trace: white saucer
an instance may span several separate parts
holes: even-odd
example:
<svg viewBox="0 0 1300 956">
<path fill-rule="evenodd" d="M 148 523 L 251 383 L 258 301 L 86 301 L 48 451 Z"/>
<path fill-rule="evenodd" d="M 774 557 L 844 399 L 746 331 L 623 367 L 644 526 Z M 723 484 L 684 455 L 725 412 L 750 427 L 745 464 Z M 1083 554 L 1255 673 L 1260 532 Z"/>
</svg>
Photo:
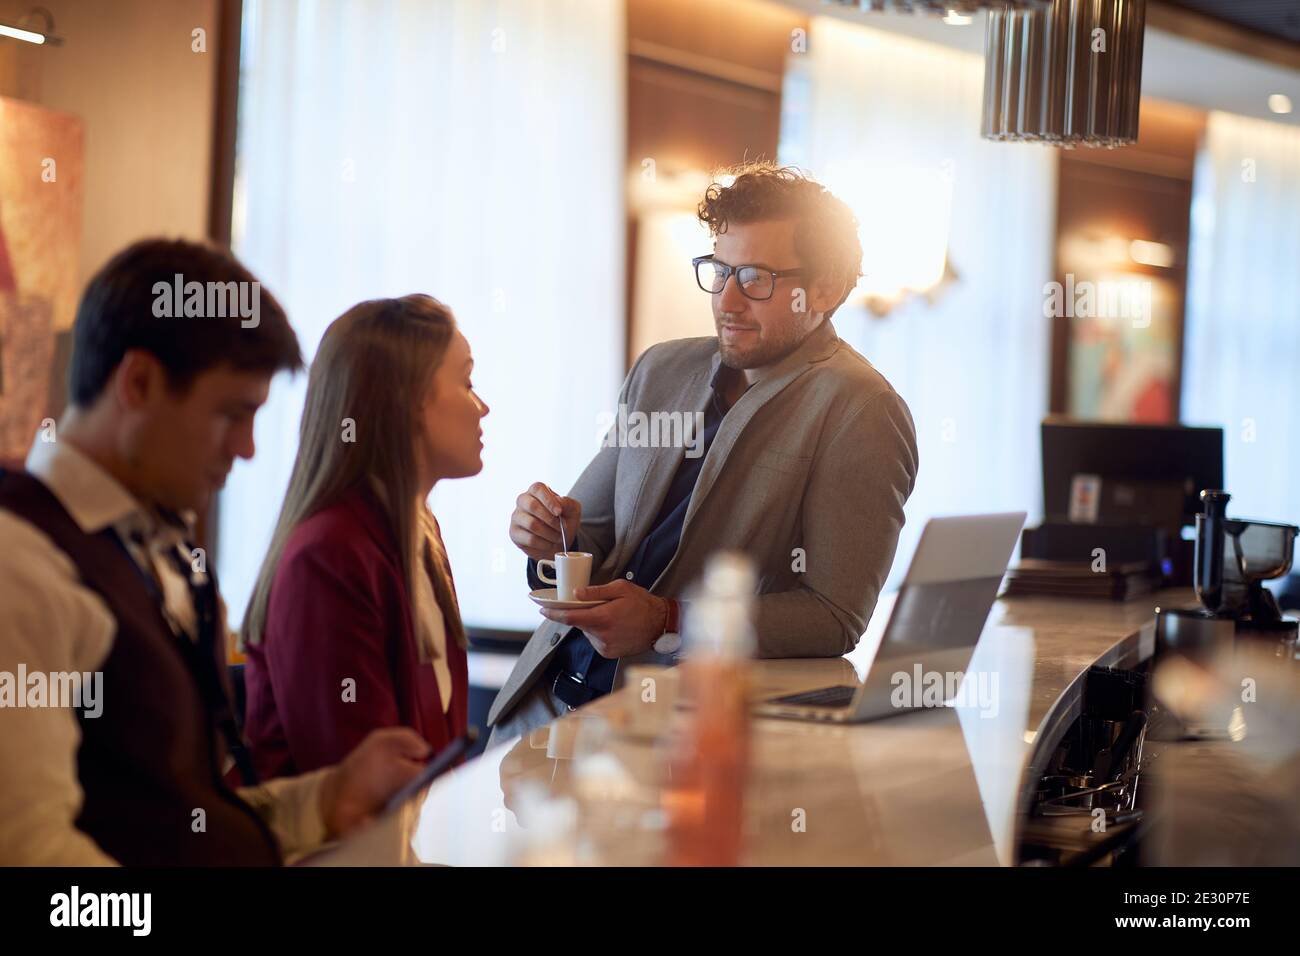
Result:
<svg viewBox="0 0 1300 956">
<path fill-rule="evenodd" d="M 549 609 L 557 609 L 561 610 L 589 608 L 598 606 L 608 602 L 607 600 L 587 601 L 563 601 L 556 598 L 557 588 L 544 588 L 531 591 L 529 596 L 532 601 L 542 607 Z"/>
</svg>

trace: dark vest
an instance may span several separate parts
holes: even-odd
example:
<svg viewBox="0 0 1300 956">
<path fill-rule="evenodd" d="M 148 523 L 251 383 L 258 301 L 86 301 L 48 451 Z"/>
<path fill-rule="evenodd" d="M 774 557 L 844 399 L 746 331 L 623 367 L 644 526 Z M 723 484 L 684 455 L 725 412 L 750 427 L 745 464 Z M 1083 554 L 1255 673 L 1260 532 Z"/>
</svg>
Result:
<svg viewBox="0 0 1300 956">
<path fill-rule="evenodd" d="M 213 678 L 224 687 L 224 640 L 211 640 L 212 654 L 201 653 L 172 632 L 142 574 L 110 529 L 94 535 L 84 534 L 55 497 L 39 480 L 24 472 L 0 472 L 0 505 L 37 527 L 72 560 L 85 586 L 100 596 L 117 622 L 110 654 L 102 665 L 102 713 L 94 719 L 78 716 L 82 738 L 77 757 L 84 802 L 75 825 L 123 865 L 275 865 L 282 861 L 278 842 L 256 812 L 224 783 L 220 770 L 226 756 L 213 707 L 204 699 L 203 686 L 214 687 Z M 204 810 L 206 829 L 195 833 L 197 809 Z"/>
</svg>

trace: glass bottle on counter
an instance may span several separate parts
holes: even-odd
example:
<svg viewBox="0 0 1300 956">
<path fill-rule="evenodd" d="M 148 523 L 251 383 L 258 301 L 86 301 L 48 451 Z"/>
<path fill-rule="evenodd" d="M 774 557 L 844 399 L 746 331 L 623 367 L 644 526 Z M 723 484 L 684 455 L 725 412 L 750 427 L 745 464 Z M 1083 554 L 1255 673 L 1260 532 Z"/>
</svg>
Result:
<svg viewBox="0 0 1300 956">
<path fill-rule="evenodd" d="M 743 830 L 743 802 L 749 755 L 748 662 L 753 657 L 755 642 L 752 619 L 755 573 L 751 562 L 741 554 L 721 553 L 710 559 L 700 591 L 687 605 L 685 625 L 686 657 L 682 667 L 683 690 L 694 707 L 671 758 L 671 780 L 666 790 L 668 818 L 667 864 L 679 866 L 734 866 L 740 862 Z"/>
</svg>

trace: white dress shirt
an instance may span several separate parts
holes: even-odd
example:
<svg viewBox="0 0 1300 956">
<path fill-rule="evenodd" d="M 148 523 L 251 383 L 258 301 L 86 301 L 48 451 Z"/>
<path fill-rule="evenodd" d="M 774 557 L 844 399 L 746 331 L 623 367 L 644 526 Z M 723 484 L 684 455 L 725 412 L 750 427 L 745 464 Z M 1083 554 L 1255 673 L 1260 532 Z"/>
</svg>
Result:
<svg viewBox="0 0 1300 956">
<path fill-rule="evenodd" d="M 12 512 L 0 508 L 0 670 L 15 674 L 22 663 L 28 672 L 99 672 L 112 647 L 117 622 L 102 599 L 82 583 L 73 562 L 41 530 Z M 80 731 L 76 715 L 68 708 L 0 708 L 0 865 L 116 865 L 75 823 L 84 797 L 76 774 Z M 138 565 L 157 582 L 164 597 L 164 615 L 178 635 L 195 636 L 195 613 L 188 585 L 167 552 L 178 550 L 189 565 L 184 531 L 161 522 L 100 466 L 65 441 L 44 442 L 39 435 L 26 458 L 26 470 L 45 484 L 84 533 L 94 534 L 113 527 Z M 320 809 L 320 787 L 328 768 L 294 778 L 285 778 L 238 791 L 272 827 L 286 856 L 310 849 L 324 840 L 325 828 Z"/>
<path fill-rule="evenodd" d="M 419 548 L 414 579 L 413 612 L 420 660 L 433 666 L 443 712 L 447 713 L 450 707 L 453 690 L 453 683 L 446 652 L 447 639 L 445 618 L 437 600 L 431 576 L 438 573 L 439 562 L 446 562 L 435 529 L 432 516 L 423 507 L 420 511 Z"/>
<path fill-rule="evenodd" d="M 449 712 L 454 686 L 446 654 L 447 637 L 445 616 L 438 602 L 432 578 L 450 566 L 442 545 L 435 520 L 423 501 L 417 508 L 417 525 L 411 561 L 413 569 L 410 600 L 413 625 L 419 661 L 433 667 L 443 713 Z M 388 493 L 380 482 L 371 475 L 370 486 L 381 502 L 388 502 Z"/>
</svg>

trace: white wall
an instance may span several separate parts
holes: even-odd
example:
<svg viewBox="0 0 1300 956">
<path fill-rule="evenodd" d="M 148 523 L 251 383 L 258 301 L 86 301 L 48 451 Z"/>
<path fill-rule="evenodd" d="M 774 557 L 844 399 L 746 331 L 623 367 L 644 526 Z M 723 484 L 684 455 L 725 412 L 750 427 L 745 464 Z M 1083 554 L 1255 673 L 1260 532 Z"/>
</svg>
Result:
<svg viewBox="0 0 1300 956">
<path fill-rule="evenodd" d="M 115 252 L 136 239 L 157 234 L 202 239 L 207 233 L 217 48 L 217 0 L 41 0 L 54 17 L 56 34 L 64 39 L 63 46 L 38 46 L 0 38 L 0 95 L 25 99 L 81 117 L 85 124 L 84 216 L 79 261 L 79 288 Z M 0 0 L 0 18 L 17 23 L 33 5 L 25 0 Z M 207 53 L 191 52 L 191 30 L 207 30 Z"/>
</svg>

